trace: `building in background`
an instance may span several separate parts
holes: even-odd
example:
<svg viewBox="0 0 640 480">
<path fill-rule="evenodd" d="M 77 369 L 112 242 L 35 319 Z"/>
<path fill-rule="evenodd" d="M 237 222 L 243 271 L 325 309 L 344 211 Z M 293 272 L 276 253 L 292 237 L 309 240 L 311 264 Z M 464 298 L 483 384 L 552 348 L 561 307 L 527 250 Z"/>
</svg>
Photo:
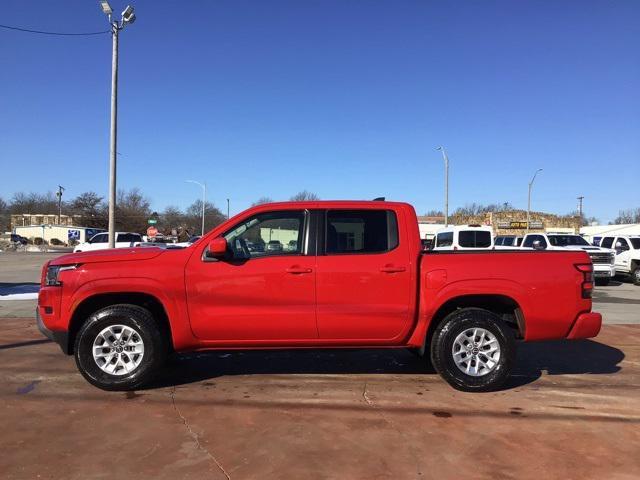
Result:
<svg viewBox="0 0 640 480">
<path fill-rule="evenodd" d="M 11 214 L 10 223 L 12 232 L 17 227 L 41 225 L 58 225 L 58 214 L 40 214 L 24 213 L 22 214 Z M 81 217 L 78 215 L 61 215 L 59 224 L 69 226 L 79 223 Z"/>
<path fill-rule="evenodd" d="M 85 242 L 97 233 L 104 232 L 104 229 L 91 228 L 71 225 L 59 225 L 43 224 L 41 225 L 18 226 L 13 229 L 13 233 L 20 235 L 35 243 L 37 239 L 43 239 L 47 244 L 70 245 Z"/>
<path fill-rule="evenodd" d="M 479 225 L 492 227 L 494 235 L 508 235 L 523 236 L 527 231 L 527 210 L 508 210 L 497 212 L 488 212 L 475 215 L 450 215 L 449 220 L 449 225 Z M 540 212 L 530 212 L 529 232 L 564 233 L 579 234 L 582 222 L 580 216 L 561 216 Z M 432 239 L 436 231 L 444 227 L 444 217 L 426 216 L 418 216 L 418 221 L 421 239 Z"/>
</svg>

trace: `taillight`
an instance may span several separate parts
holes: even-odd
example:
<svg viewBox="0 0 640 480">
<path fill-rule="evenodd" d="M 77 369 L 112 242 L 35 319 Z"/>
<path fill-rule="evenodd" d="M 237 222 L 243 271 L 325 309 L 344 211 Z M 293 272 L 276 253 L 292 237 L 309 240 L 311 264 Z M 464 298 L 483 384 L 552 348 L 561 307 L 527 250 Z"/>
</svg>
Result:
<svg viewBox="0 0 640 480">
<path fill-rule="evenodd" d="M 588 299 L 592 298 L 592 293 L 594 288 L 593 277 L 593 266 L 590 262 L 589 264 L 575 264 L 576 269 L 583 273 L 583 281 L 581 287 L 582 298 Z"/>
<path fill-rule="evenodd" d="M 50 261 L 48 261 L 43 265 L 41 273 L 40 285 L 44 287 L 45 283 L 46 274 Z"/>
</svg>

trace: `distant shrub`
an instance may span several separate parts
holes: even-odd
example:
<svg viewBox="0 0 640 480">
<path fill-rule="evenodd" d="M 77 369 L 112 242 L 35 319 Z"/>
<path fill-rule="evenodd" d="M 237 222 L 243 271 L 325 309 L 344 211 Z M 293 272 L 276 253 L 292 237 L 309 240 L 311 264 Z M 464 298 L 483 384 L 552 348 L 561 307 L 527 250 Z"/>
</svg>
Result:
<svg viewBox="0 0 640 480">
<path fill-rule="evenodd" d="M 35 237 L 33 240 L 33 244 L 36 245 L 45 245 L 48 243 L 41 237 Z"/>
<path fill-rule="evenodd" d="M 62 246 L 66 244 L 62 241 L 56 238 L 52 238 L 49 243 L 52 245 L 58 246 Z"/>
</svg>

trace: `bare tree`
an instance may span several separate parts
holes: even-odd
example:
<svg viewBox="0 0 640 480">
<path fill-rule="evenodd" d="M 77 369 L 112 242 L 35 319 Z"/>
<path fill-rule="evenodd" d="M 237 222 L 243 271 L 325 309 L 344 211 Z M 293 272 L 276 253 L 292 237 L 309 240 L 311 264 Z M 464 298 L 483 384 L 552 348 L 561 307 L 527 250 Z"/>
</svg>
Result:
<svg viewBox="0 0 640 480">
<path fill-rule="evenodd" d="M 19 192 L 14 194 L 10 202 L 9 211 L 13 214 L 21 214 L 25 213 L 38 214 L 56 214 L 58 211 L 58 205 L 56 197 L 52 192 L 48 192 L 45 194 Z M 66 208 L 66 203 L 63 203 L 63 208 Z"/>
<path fill-rule="evenodd" d="M 638 208 L 623 210 L 619 211 L 619 213 L 612 223 L 615 224 L 623 224 L 636 223 L 640 223 L 640 207 L 636 207 Z"/>
<path fill-rule="evenodd" d="M 136 232 L 141 233 L 145 231 L 147 227 L 147 222 L 151 214 L 150 202 L 148 198 L 143 195 L 138 188 L 134 188 L 129 191 L 119 190 L 117 195 L 116 212 L 116 228 L 120 230 Z"/>
<path fill-rule="evenodd" d="M 103 201 L 103 197 L 98 196 L 95 192 L 84 192 L 71 201 L 69 207 L 71 214 L 80 215 L 80 221 L 83 226 L 97 228 L 107 228 L 108 222 L 108 217 L 107 206 Z"/>
<path fill-rule="evenodd" d="M 262 196 L 264 197 L 261 197 L 251 204 L 252 207 L 255 206 L 268 203 L 272 203 L 274 200 L 270 197 L 266 196 Z"/>
<path fill-rule="evenodd" d="M 426 216 L 433 217 L 437 217 L 444 216 L 444 214 L 441 210 L 437 210 L 433 209 L 428 211 L 423 215 Z"/>
<path fill-rule="evenodd" d="M 190 233 L 199 233 L 201 228 L 202 208 L 202 200 L 198 199 L 187 208 L 185 214 L 186 223 Z M 226 217 L 215 205 L 210 202 L 205 202 L 205 233 L 225 221 Z"/>
<path fill-rule="evenodd" d="M 8 205 L 4 199 L 0 197 L 0 233 L 3 233 L 11 228 L 10 225 L 10 217 Z"/>
<path fill-rule="evenodd" d="M 313 201 L 320 200 L 320 198 L 317 194 L 304 190 L 299 192 L 290 198 L 291 201 Z"/>
</svg>

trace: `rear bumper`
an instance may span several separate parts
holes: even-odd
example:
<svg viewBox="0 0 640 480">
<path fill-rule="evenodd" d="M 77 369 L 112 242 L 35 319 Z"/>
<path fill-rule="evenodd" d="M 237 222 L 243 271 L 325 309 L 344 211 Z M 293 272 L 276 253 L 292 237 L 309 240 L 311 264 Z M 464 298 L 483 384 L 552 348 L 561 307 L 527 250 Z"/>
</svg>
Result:
<svg viewBox="0 0 640 480">
<path fill-rule="evenodd" d="M 41 316 L 38 308 L 36 308 L 36 318 L 37 326 L 39 330 L 44 336 L 53 341 L 57 343 L 65 354 L 69 354 L 68 337 L 68 332 L 64 331 L 54 331 L 47 328 L 44 323 Z"/>
<path fill-rule="evenodd" d="M 593 312 L 591 313 L 584 313 L 579 315 L 568 334 L 566 339 L 580 339 L 591 338 L 597 336 L 601 328 L 602 320 L 602 314 Z"/>
</svg>

